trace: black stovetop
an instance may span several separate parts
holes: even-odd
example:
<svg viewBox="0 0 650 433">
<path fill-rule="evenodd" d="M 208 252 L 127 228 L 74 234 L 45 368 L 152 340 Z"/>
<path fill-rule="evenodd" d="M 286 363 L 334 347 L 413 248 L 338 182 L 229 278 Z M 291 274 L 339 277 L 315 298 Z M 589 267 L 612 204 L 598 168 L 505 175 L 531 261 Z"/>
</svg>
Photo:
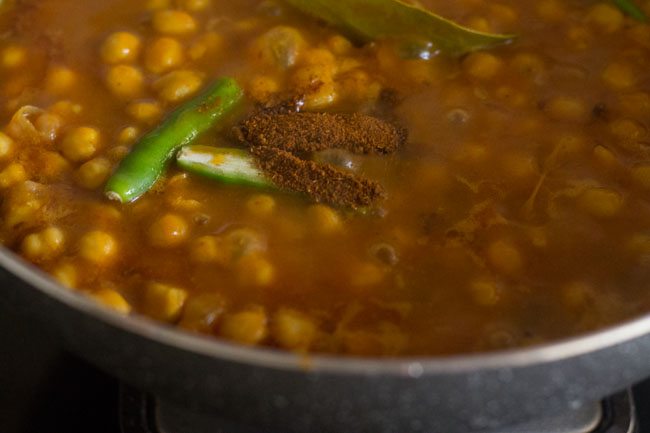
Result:
<svg viewBox="0 0 650 433">
<path fill-rule="evenodd" d="M 120 433 L 119 412 L 120 385 L 118 381 L 100 372 L 79 358 L 64 351 L 56 337 L 41 326 L 33 323 L 31 319 L 6 311 L 0 304 L 0 433 Z M 634 392 L 640 426 L 639 433 L 650 433 L 650 380 L 634 388 Z"/>
</svg>

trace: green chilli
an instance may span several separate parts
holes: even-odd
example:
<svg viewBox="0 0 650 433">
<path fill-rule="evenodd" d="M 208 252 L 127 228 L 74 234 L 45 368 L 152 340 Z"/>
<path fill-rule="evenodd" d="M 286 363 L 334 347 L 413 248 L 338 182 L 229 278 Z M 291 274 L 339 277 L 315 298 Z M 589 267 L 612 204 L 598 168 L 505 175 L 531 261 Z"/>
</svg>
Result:
<svg viewBox="0 0 650 433">
<path fill-rule="evenodd" d="M 192 142 L 202 133 L 213 127 L 226 115 L 233 110 L 243 97 L 243 91 L 233 78 L 221 78 L 208 87 L 202 94 L 183 104 L 168 116 L 163 123 L 140 139 L 133 148 L 130 154 L 124 158 L 105 186 L 105 193 L 108 198 L 125 203 L 133 201 L 151 189 L 163 172 L 167 164 L 179 148 Z"/>
<path fill-rule="evenodd" d="M 631 0 L 613 0 L 619 9 L 631 17 L 641 22 L 648 22 L 648 17 L 642 9 L 638 6 Z"/>
<path fill-rule="evenodd" d="M 214 180 L 229 184 L 235 184 L 266 188 L 272 188 L 273 184 L 255 165 L 254 161 L 250 154 L 244 150 L 233 148 L 221 148 L 199 145 L 192 145 L 181 148 L 177 155 L 176 160 L 179 167 L 189 172 Z"/>
</svg>

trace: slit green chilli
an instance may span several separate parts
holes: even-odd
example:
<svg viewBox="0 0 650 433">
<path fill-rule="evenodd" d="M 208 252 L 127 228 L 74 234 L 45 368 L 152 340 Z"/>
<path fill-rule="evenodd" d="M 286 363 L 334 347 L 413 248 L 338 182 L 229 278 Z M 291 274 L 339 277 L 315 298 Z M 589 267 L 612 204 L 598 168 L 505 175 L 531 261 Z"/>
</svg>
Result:
<svg viewBox="0 0 650 433">
<path fill-rule="evenodd" d="M 134 201 L 152 188 L 177 150 L 183 146 L 190 144 L 202 133 L 212 128 L 236 107 L 243 97 L 243 91 L 234 79 L 225 77 L 211 84 L 203 93 L 182 105 L 170 114 L 168 118 L 158 127 L 141 138 L 120 164 L 105 186 L 105 194 L 110 199 L 125 203 Z"/>
</svg>

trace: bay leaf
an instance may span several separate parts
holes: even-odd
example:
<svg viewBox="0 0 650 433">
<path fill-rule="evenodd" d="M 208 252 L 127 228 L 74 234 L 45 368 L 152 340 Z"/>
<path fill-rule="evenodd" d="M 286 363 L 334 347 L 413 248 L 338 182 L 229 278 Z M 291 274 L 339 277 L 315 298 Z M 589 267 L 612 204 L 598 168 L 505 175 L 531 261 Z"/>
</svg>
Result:
<svg viewBox="0 0 650 433">
<path fill-rule="evenodd" d="M 365 41 L 380 39 L 392 39 L 417 44 L 430 43 L 438 49 L 453 55 L 461 55 L 468 52 L 489 48 L 512 41 L 514 35 L 484 33 L 464 27 L 422 8 L 410 5 L 400 0 L 284 0 L 288 4 L 309 15 L 323 20 L 329 24 L 338 28 L 355 38 Z"/>
<path fill-rule="evenodd" d="M 647 22 L 649 21 L 648 17 L 644 11 L 638 6 L 637 6 L 633 0 L 613 0 L 613 1 L 619 9 L 631 17 L 641 22 Z"/>
</svg>

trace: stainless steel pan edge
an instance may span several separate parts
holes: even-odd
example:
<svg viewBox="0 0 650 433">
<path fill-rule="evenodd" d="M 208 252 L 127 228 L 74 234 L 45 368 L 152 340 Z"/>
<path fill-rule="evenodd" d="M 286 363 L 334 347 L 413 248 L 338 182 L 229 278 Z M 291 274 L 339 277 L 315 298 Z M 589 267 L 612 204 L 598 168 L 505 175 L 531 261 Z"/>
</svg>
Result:
<svg viewBox="0 0 650 433">
<path fill-rule="evenodd" d="M 290 354 L 264 349 L 245 348 L 189 334 L 136 317 L 124 317 L 101 307 L 82 296 L 59 286 L 38 269 L 25 263 L 8 250 L 0 248 L 0 284 L 6 301 L 44 320 L 61 334 L 69 347 L 107 371 L 134 385 L 187 405 L 195 405 L 286 432 L 443 432 L 447 433 L 486 429 L 523 420 L 534 414 L 557 411 L 606 396 L 650 375 L 650 315 L 588 336 L 534 348 L 481 355 L 390 360 L 354 359 L 314 356 L 307 359 Z"/>
</svg>

